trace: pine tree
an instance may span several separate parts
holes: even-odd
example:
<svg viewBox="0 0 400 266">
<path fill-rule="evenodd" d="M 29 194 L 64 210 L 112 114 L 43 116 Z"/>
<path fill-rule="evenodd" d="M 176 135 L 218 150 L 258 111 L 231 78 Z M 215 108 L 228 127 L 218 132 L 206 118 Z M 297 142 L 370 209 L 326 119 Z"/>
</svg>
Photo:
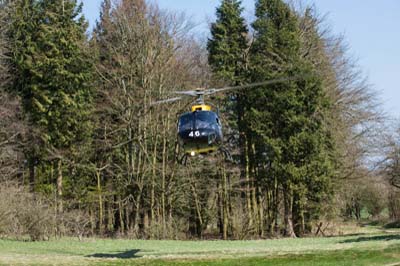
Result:
<svg viewBox="0 0 400 266">
<path fill-rule="evenodd" d="M 46 0 L 39 1 L 29 0 L 24 0 L 19 3 L 17 11 L 14 16 L 12 35 L 15 43 L 13 60 L 17 74 L 14 84 L 22 98 L 24 111 L 30 122 L 32 129 L 39 132 L 41 150 L 47 155 L 47 159 L 53 161 L 57 170 L 57 189 L 60 200 L 59 210 L 62 211 L 61 197 L 63 180 L 62 176 L 62 163 L 64 154 L 71 154 L 78 150 L 78 146 L 90 135 L 90 124 L 88 118 L 91 107 L 91 92 L 90 81 L 92 73 L 92 65 L 85 49 L 87 23 L 81 14 L 83 5 L 78 5 L 76 0 L 60 0 L 56 1 Z"/>
<path fill-rule="evenodd" d="M 277 186 L 281 187 L 283 191 L 285 212 L 285 225 L 286 235 L 290 236 L 294 235 L 291 217 L 291 187 L 289 175 L 283 171 L 287 170 L 284 160 L 286 159 L 282 149 L 288 144 L 290 133 L 294 128 L 289 128 L 290 116 L 294 114 L 293 109 L 297 103 L 295 97 L 295 83 L 288 82 L 255 89 L 248 93 L 249 101 L 252 105 L 246 117 L 250 124 L 250 128 L 246 133 L 253 143 L 258 143 L 257 154 L 264 154 L 270 169 L 263 183 L 267 186 L 274 185 L 277 192 Z M 252 25 L 255 31 L 255 40 L 250 51 L 250 78 L 253 82 L 293 75 L 293 67 L 299 45 L 297 35 L 296 20 L 288 6 L 281 0 L 259 0 L 256 4 L 256 20 Z M 277 221 L 277 209 L 273 215 Z M 275 193 L 275 202 L 279 193 Z M 263 158 L 258 156 L 252 155 L 256 157 Z"/>
<path fill-rule="evenodd" d="M 211 65 L 213 73 L 220 79 L 227 81 L 231 84 L 242 82 L 246 63 L 245 56 L 248 47 L 247 40 L 248 30 L 244 18 L 240 15 L 243 10 L 241 6 L 241 1 L 235 0 L 223 0 L 216 12 L 217 16 L 217 21 L 211 25 L 211 37 L 208 41 L 207 47 L 209 54 L 209 64 Z"/>
<path fill-rule="evenodd" d="M 0 29 L 0 90 L 4 90 L 6 86 L 9 81 L 10 75 L 9 63 L 7 57 L 8 52 L 9 54 L 9 42 L 7 34 L 8 28 L 9 13 L 12 9 L 12 6 L 6 1 L 0 1 L 0 24 L 1 22 Z"/>
<path fill-rule="evenodd" d="M 31 0 L 23 0 L 14 2 L 14 8 L 10 15 L 10 26 L 8 34 L 10 42 L 10 59 L 11 67 L 15 70 L 11 81 L 10 90 L 21 96 L 22 106 L 28 115 L 30 108 L 30 101 L 34 102 L 33 93 L 29 93 L 33 82 L 30 68 L 34 67 L 33 55 L 36 50 L 35 42 L 39 20 L 38 17 L 39 10 L 37 1 Z M 28 163 L 29 173 L 29 180 L 32 190 L 35 182 L 35 170 L 41 156 L 41 143 L 39 143 L 39 138 L 33 136 L 38 134 L 31 121 L 30 124 L 27 145 L 23 148 Z"/>
<path fill-rule="evenodd" d="M 245 20 L 241 15 L 243 9 L 241 6 L 241 1 L 235 0 L 223 0 L 216 11 L 217 19 L 211 26 L 211 37 L 208 41 L 207 45 L 208 53 L 208 62 L 216 79 L 221 80 L 231 85 L 243 84 L 246 77 L 246 64 L 247 60 L 246 56 L 248 49 L 248 31 Z M 239 93 L 235 95 L 236 101 L 232 101 L 230 97 L 227 100 L 226 109 L 233 109 L 235 116 L 229 123 L 232 128 L 236 128 L 241 132 L 245 131 L 246 124 L 243 119 L 243 102 L 245 98 L 243 94 Z M 224 239 L 227 239 L 228 217 L 227 204 L 222 204 L 224 212 L 220 212 L 220 230 Z M 242 155 L 245 149 L 243 148 L 245 141 L 239 133 Z M 249 180 L 248 174 L 243 169 L 247 168 L 243 166 L 241 175 Z M 225 181 L 226 175 L 222 176 L 222 183 L 226 183 Z M 220 198 L 221 202 L 227 203 L 226 200 Z M 222 195 L 226 195 L 227 192 L 225 191 Z M 248 191 L 245 195 L 249 196 Z"/>
<path fill-rule="evenodd" d="M 258 0 L 256 8 L 257 19 L 253 25 L 255 32 L 255 41 L 251 51 L 251 76 L 253 81 L 282 77 L 302 77 L 301 79 L 273 85 L 255 90 L 249 95 L 252 108 L 249 117 L 253 134 L 262 139 L 263 147 L 259 147 L 259 152 L 265 152 L 270 165 L 270 175 L 267 179 L 274 179 L 281 186 L 283 191 L 285 232 L 286 236 L 295 236 L 294 229 L 299 234 L 304 233 L 305 223 L 304 210 L 306 202 L 311 194 L 317 195 L 319 189 L 311 184 L 319 179 L 326 181 L 325 174 L 329 165 L 326 155 L 326 136 L 322 124 L 322 114 L 327 105 L 323 93 L 322 84 L 318 76 L 314 75 L 313 65 L 302 58 L 300 33 L 297 18 L 287 4 L 280 0 Z M 293 227 L 293 217 L 296 225 L 301 224 L 300 229 Z M 313 193 L 308 193 L 313 189 Z"/>
</svg>

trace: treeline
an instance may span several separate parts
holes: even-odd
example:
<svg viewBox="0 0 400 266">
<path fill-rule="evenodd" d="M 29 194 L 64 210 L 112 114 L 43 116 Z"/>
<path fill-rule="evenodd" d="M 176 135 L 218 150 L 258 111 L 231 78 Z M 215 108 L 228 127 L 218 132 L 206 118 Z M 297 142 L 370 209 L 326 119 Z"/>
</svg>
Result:
<svg viewBox="0 0 400 266">
<path fill-rule="evenodd" d="M 344 41 L 330 32 L 313 8 L 299 9 L 281 0 L 256 0 L 256 20 L 249 25 L 242 16 L 241 1 L 223 0 L 217 10 L 217 20 L 211 26 L 211 32 L 207 45 L 196 39 L 189 20 L 183 15 L 163 10 L 143 0 L 103 0 L 99 21 L 88 35 L 88 25 L 82 14 L 82 6 L 74 0 L 0 0 L 0 68 L 1 108 L 0 133 L 1 191 L 11 191 L 9 196 L 1 197 L 0 217 L 8 217 L 0 225 L 0 235 L 19 235 L 30 234 L 33 239 L 74 234 L 79 235 L 123 236 L 136 238 L 173 239 L 215 237 L 241 239 L 263 237 L 307 235 L 321 230 L 321 223 L 338 217 L 353 216 L 355 209 L 359 209 L 356 186 L 378 175 L 388 177 L 392 184 L 398 185 L 396 148 L 388 150 L 388 156 L 378 171 L 368 171 L 367 162 L 376 143 L 375 127 L 380 120 L 376 98 L 362 74 L 348 55 Z M 152 106 L 151 102 L 171 97 L 172 91 L 214 86 L 247 84 L 281 78 L 283 82 L 218 97 L 212 101 L 220 105 L 227 145 L 234 157 L 234 162 L 227 162 L 220 155 L 191 159 L 185 167 L 177 161 L 176 121 L 179 114 L 186 111 L 188 102 Z M 391 209 L 392 215 L 399 212 L 397 202 Z"/>
</svg>

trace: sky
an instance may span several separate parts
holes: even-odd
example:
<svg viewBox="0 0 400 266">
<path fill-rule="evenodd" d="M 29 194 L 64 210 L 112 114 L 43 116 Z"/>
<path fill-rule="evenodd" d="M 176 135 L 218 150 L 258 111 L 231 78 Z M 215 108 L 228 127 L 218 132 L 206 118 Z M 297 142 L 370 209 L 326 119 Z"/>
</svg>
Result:
<svg viewBox="0 0 400 266">
<path fill-rule="evenodd" d="M 335 34 L 343 34 L 350 47 L 350 55 L 357 59 L 361 69 L 368 77 L 370 83 L 378 93 L 383 106 L 383 111 L 393 118 L 400 118 L 400 10 L 400 0 L 394 0 L 305 0 L 304 3 L 314 4 L 319 14 L 326 15 L 326 19 Z M 196 26 L 195 30 L 200 34 L 204 35 L 208 34 L 208 26 L 215 18 L 215 9 L 219 4 L 221 0 L 150 0 L 159 4 L 160 8 L 176 11 L 184 11 Z M 98 17 L 101 0 L 84 0 L 84 13 L 92 27 Z M 241 0 L 245 9 L 243 14 L 246 19 L 253 19 L 255 0 Z"/>
</svg>

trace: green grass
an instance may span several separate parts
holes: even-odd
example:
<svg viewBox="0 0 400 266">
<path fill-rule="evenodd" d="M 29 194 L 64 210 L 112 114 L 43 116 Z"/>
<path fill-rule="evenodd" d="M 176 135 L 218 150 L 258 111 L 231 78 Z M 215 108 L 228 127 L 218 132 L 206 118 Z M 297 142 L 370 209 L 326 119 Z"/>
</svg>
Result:
<svg viewBox="0 0 400 266">
<path fill-rule="evenodd" d="M 9 240 L 0 240 L 0 265 L 96 265 L 100 266 L 145 265 L 238 265 L 291 265 L 295 266 L 306 265 L 318 266 L 343 265 L 396 265 L 400 265 L 400 230 L 375 232 L 379 231 L 375 229 L 371 233 L 340 237 L 268 240 L 250 241 L 153 241 L 131 240 L 114 240 L 90 239 L 80 242 L 75 239 L 66 239 L 43 242 L 24 242 Z"/>
</svg>

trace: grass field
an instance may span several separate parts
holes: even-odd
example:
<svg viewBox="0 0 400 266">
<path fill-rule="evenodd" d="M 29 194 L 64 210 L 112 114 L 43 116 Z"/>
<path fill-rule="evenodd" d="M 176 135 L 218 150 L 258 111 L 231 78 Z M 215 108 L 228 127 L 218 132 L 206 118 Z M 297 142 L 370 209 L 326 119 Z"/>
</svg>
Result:
<svg viewBox="0 0 400 266">
<path fill-rule="evenodd" d="M 370 230 L 369 232 L 340 237 L 245 241 L 160 241 L 88 239 L 81 242 L 75 239 L 66 239 L 43 242 L 23 242 L 11 240 L 0 240 L 0 265 L 96 265 L 101 266 L 116 265 L 212 265 L 267 265 L 282 266 L 291 265 L 295 266 L 310 265 L 314 266 L 359 265 L 384 265 L 391 266 L 400 265 L 400 230 L 394 230 Z"/>
</svg>

